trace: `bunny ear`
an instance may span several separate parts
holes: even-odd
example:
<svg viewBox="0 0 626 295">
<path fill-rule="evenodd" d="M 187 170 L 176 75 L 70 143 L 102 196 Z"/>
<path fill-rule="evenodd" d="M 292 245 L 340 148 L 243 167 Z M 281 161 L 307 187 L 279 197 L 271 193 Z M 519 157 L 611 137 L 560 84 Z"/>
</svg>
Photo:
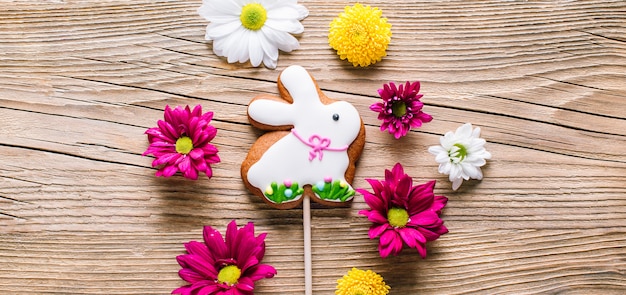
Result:
<svg viewBox="0 0 626 295">
<path fill-rule="evenodd" d="M 253 123 L 259 123 L 263 125 L 274 126 L 282 126 L 291 125 L 294 123 L 294 119 L 292 115 L 293 111 L 292 105 L 284 102 L 280 102 L 272 99 L 268 99 L 263 97 L 259 97 L 251 102 L 248 107 L 248 115 L 253 121 Z M 258 124 L 254 124 L 259 128 Z"/>
<path fill-rule="evenodd" d="M 322 104 L 316 84 L 311 76 L 302 66 L 293 65 L 286 68 L 280 75 L 280 84 L 287 90 L 295 105 Z"/>
</svg>

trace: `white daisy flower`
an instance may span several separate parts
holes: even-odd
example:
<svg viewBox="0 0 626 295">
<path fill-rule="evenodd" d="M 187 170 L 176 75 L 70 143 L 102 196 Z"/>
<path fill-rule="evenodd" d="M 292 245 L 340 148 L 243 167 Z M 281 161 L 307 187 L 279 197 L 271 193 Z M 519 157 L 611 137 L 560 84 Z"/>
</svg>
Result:
<svg viewBox="0 0 626 295">
<path fill-rule="evenodd" d="M 440 138 L 441 146 L 433 146 L 429 147 L 428 151 L 436 156 L 435 160 L 440 164 L 438 170 L 441 173 L 449 175 L 449 180 L 453 183 L 452 190 L 457 190 L 464 180 L 473 179 L 482 179 L 483 175 L 480 167 L 486 164 L 485 160 L 491 158 L 491 154 L 485 150 L 484 145 L 486 141 L 480 137 L 480 127 L 473 129 L 471 123 L 467 123 L 457 128 L 454 133 L 450 131 Z"/>
<path fill-rule="evenodd" d="M 249 60 L 254 67 L 258 67 L 262 61 L 266 67 L 273 69 L 277 67 L 278 50 L 289 52 L 299 48 L 299 42 L 292 34 L 300 34 L 305 30 L 300 21 L 308 15 L 308 10 L 302 5 L 297 4 L 297 0 L 204 0 L 198 11 L 199 15 L 203 17 L 210 22 L 206 29 L 205 39 L 213 42 L 213 50 L 216 55 L 226 57 L 229 63 L 239 62 L 243 63 Z"/>
</svg>

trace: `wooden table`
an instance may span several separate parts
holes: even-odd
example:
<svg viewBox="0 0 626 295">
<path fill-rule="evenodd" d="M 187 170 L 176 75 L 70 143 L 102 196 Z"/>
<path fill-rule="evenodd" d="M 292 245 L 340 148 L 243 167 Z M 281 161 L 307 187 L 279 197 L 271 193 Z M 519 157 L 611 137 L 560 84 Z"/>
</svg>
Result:
<svg viewBox="0 0 626 295">
<path fill-rule="evenodd" d="M 276 266 L 278 276 L 258 282 L 255 294 L 303 294 L 302 209 L 276 211 L 245 190 L 239 175 L 239 165 L 261 132 L 251 127 L 246 116 L 246 104 L 259 93 L 277 94 L 276 79 L 281 69 L 294 64 L 305 65 L 328 96 L 352 102 L 362 114 L 368 137 L 353 186 L 369 188 L 364 178 L 383 178 L 384 171 L 400 161 L 417 184 L 436 178 L 435 192 L 450 198 L 442 216 L 450 232 L 428 246 L 428 257 L 422 260 L 416 252 L 406 248 L 399 257 L 379 258 L 376 240 L 367 239 L 368 221 L 357 212 L 367 207 L 359 194 L 350 208 L 330 209 L 313 204 L 313 294 L 333 294 L 337 280 L 352 267 L 373 270 L 383 275 L 395 294 L 625 294 L 626 286 L 626 1 L 371 1 L 392 24 L 393 38 L 384 61 L 368 68 L 356 68 L 339 58 L 327 43 L 328 24 L 351 2 L 300 0 L 311 12 L 303 22 L 306 31 L 299 37 L 302 49 L 280 55 L 277 70 L 228 63 L 212 53 L 212 45 L 204 40 L 205 21 L 195 13 L 201 1 L 106 0 L 102 1 L 2 1 L 0 14 L 0 294 L 166 294 L 186 283 L 178 277 L 175 257 L 184 253 L 183 242 L 202 239 L 202 225 L 211 225 L 223 231 L 230 220 L 255 223 L 257 232 L 268 232 L 265 262 Z M 140 156 L 148 144 L 144 131 L 161 119 L 165 105 L 198 105 L 215 112 L 213 124 L 220 130 L 214 142 L 223 161 L 214 166 L 214 178 L 190 181 L 178 176 L 167 179 L 154 177 L 151 157 Z M 426 147 L 437 144 L 440 136 L 468 121 L 481 128 L 493 157 L 484 168 L 485 180 L 467 182 L 455 193 L 445 175 L 437 173 L 437 165 Z M 378 100 L 377 89 L 388 81 L 421 80 L 424 110 L 436 119 L 399 140 L 378 130 L 380 123 L 368 106 Z"/>
</svg>

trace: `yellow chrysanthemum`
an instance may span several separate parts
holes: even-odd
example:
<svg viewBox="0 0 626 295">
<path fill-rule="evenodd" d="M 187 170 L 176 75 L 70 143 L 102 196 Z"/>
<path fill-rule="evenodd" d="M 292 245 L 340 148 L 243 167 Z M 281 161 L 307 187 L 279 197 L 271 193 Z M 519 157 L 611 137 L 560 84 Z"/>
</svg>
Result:
<svg viewBox="0 0 626 295">
<path fill-rule="evenodd" d="M 365 271 L 353 267 L 348 273 L 338 280 L 337 290 L 335 292 L 336 295 L 385 295 L 389 293 L 390 287 L 386 285 L 382 277 L 378 274 L 370 270 Z"/>
<path fill-rule="evenodd" d="M 391 38 L 391 24 L 387 23 L 387 18 L 381 18 L 383 12 L 376 7 L 364 6 L 357 2 L 353 7 L 347 5 L 342 13 L 330 23 L 329 37 L 329 45 L 336 50 L 341 59 L 346 59 L 355 66 L 365 67 L 380 61 L 386 54 L 386 50 Z"/>
</svg>

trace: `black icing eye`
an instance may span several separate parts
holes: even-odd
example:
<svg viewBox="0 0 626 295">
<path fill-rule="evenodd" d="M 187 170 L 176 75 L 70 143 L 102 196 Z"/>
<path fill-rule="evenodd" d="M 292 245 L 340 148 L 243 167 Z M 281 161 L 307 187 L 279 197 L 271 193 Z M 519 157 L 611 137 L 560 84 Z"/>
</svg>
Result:
<svg viewBox="0 0 626 295">
<path fill-rule="evenodd" d="M 338 121 L 339 119 L 339 114 L 335 113 L 336 114 L 333 114 L 332 118 L 334 121 Z"/>
</svg>

